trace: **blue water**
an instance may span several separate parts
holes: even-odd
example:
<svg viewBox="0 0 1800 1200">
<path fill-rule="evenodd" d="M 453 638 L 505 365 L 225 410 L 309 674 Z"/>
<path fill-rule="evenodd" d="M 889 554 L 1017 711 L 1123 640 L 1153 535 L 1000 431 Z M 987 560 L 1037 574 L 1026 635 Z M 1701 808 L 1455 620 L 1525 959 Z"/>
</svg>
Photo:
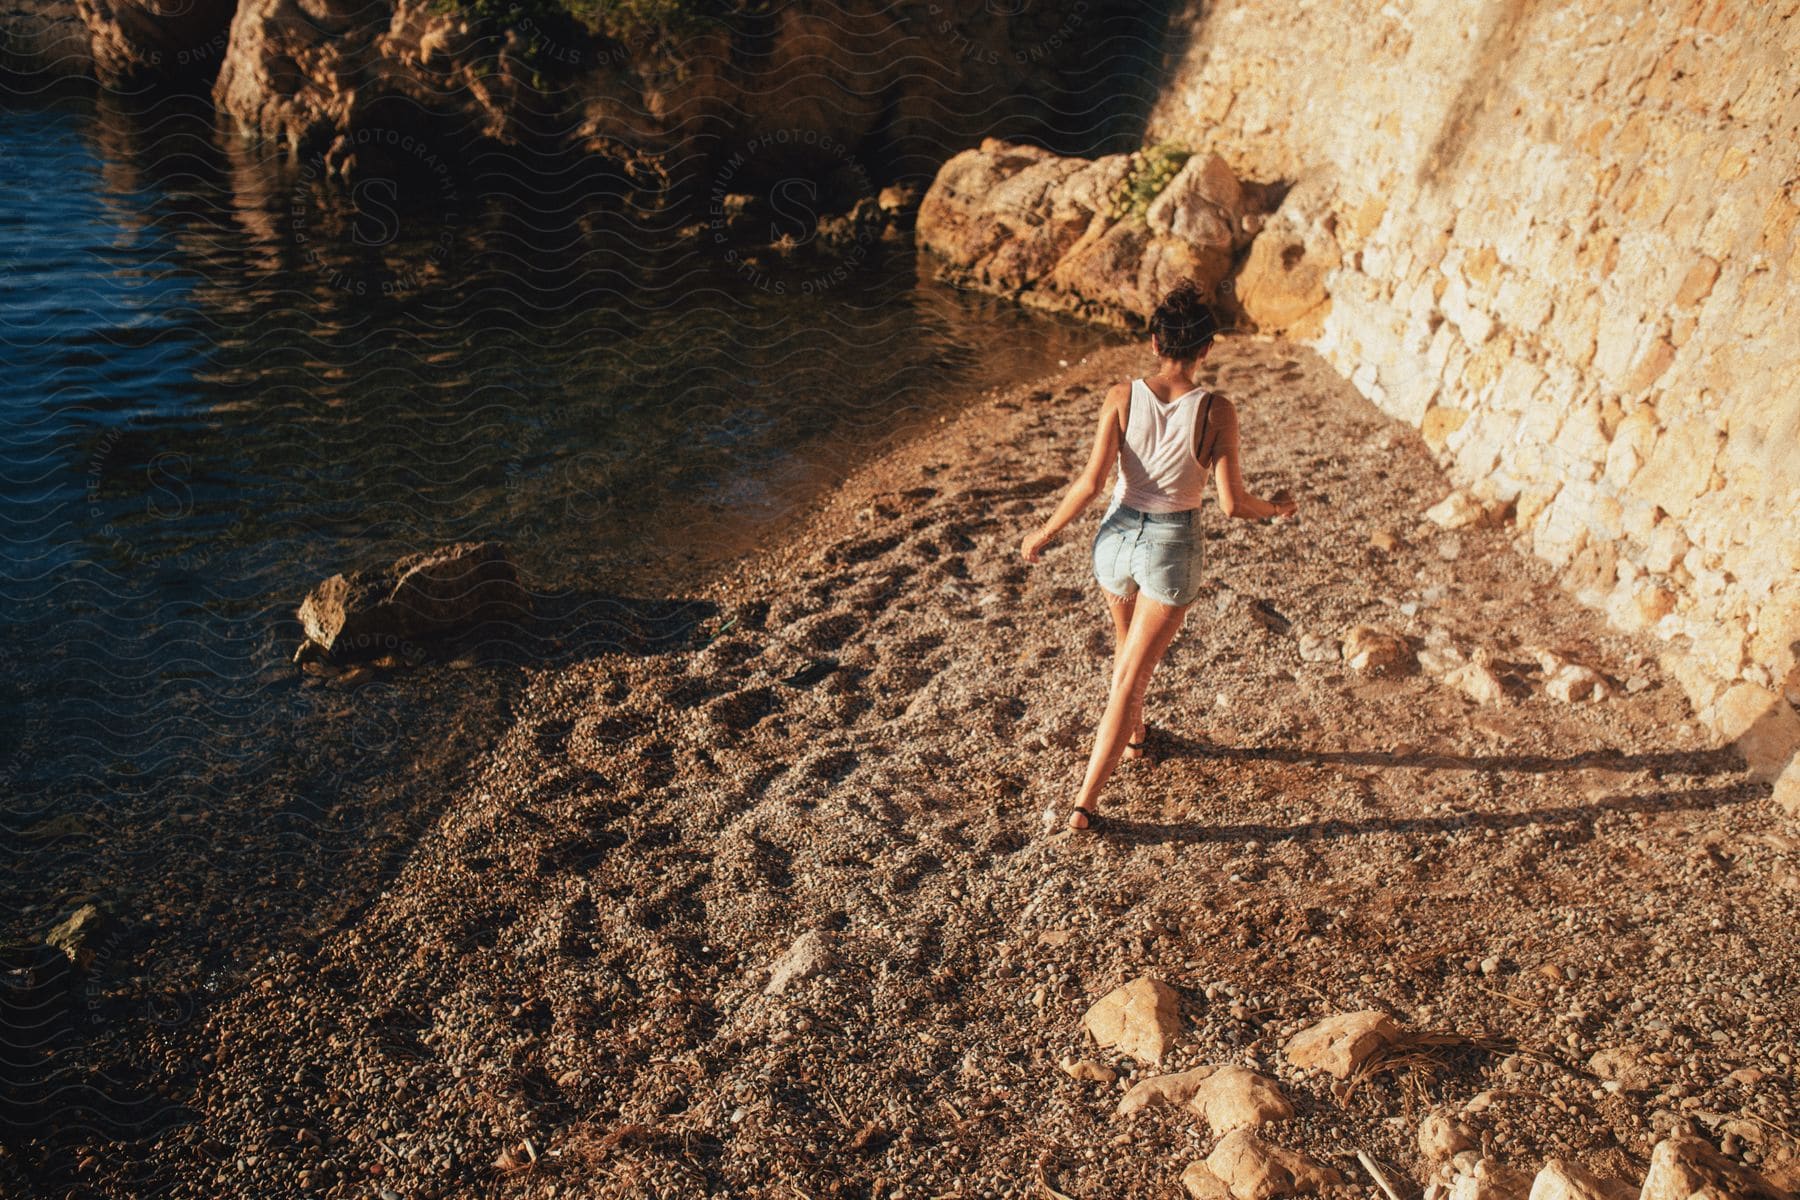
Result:
<svg viewBox="0 0 1800 1200">
<path fill-rule="evenodd" d="M 1098 346 L 1106 336 L 922 280 L 910 244 L 863 244 L 849 258 L 740 263 L 707 237 L 658 250 L 599 197 L 567 184 L 542 190 L 540 209 L 478 179 L 375 178 L 347 196 L 322 191 L 306 171 L 216 135 L 205 113 L 165 106 L 137 115 L 79 96 L 0 110 L 0 337 L 7 419 L 0 447 L 0 599 L 6 664 L 0 696 L 0 823 L 13 833 L 75 808 L 152 854 L 145 826 L 254 794 L 280 762 L 296 762 L 295 721 L 343 700 L 293 669 L 296 602 L 324 575 L 462 538 L 509 542 L 533 587 L 543 592 L 681 599 L 719 563 L 764 536 L 862 455 L 985 387 L 1036 374 Z M 100 838 L 57 842 L 59 866 L 29 893 L 43 907 L 134 869 Z M 369 723 L 351 729 L 351 748 L 394 750 L 397 718 L 383 713 L 383 686 L 353 703 Z M 300 773 L 280 789 L 343 790 L 346 775 Z"/>
</svg>

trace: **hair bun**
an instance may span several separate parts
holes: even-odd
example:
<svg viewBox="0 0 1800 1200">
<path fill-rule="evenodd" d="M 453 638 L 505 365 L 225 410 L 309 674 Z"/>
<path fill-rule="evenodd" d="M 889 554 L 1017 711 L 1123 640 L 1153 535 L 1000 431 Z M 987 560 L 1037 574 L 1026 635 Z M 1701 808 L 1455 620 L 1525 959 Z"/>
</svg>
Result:
<svg viewBox="0 0 1800 1200">
<path fill-rule="evenodd" d="M 1158 305 L 1149 322 L 1150 331 L 1158 352 L 1166 357 L 1180 360 L 1196 357 L 1209 344 L 1220 328 L 1217 316 L 1197 282 L 1190 278 L 1181 282 L 1168 292 Z"/>
</svg>

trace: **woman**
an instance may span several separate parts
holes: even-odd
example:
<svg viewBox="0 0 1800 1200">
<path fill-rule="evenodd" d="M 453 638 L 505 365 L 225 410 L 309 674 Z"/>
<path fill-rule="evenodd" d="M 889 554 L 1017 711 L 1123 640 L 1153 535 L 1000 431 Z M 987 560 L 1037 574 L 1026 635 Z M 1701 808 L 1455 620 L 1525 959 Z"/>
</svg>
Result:
<svg viewBox="0 0 1800 1200">
<path fill-rule="evenodd" d="M 1098 495 L 1108 471 L 1117 461 L 1118 481 L 1093 543 L 1093 566 L 1110 611 L 1116 639 L 1110 696 L 1068 824 L 1076 830 L 1097 825 L 1096 799 L 1125 751 L 1140 758 L 1147 733 L 1140 716 L 1150 679 L 1200 589 L 1204 532 L 1199 514 L 1209 473 L 1226 517 L 1257 519 L 1293 515 L 1297 506 L 1281 495 L 1267 501 L 1250 494 L 1242 483 L 1238 416 L 1230 400 L 1199 387 L 1191 376 L 1219 330 L 1217 320 L 1198 288 L 1189 282 L 1168 293 L 1151 318 L 1150 333 L 1159 368 L 1155 375 L 1114 385 L 1105 398 L 1090 458 L 1052 517 L 1022 541 L 1021 552 L 1029 562 Z"/>
</svg>

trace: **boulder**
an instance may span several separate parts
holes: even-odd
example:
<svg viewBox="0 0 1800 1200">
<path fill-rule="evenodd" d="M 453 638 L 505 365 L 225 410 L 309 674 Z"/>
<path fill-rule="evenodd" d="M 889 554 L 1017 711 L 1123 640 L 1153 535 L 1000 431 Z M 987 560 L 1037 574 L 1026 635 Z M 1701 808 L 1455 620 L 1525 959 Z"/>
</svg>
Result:
<svg viewBox="0 0 1800 1200">
<path fill-rule="evenodd" d="M 1113 325 L 1141 324 L 1168 289 L 1189 279 L 1216 295 L 1248 235 L 1244 230 L 1245 191 L 1224 161 L 1214 154 L 1190 155 L 1140 215 L 1121 209 L 1117 199 L 1151 160 L 1144 155 L 1116 154 L 1092 160 L 1062 157 L 1034 146 L 990 138 L 945 162 L 919 208 L 917 223 L 918 242 L 937 259 L 937 275 L 958 285 L 999 293 L 1038 307 L 1071 312 Z"/>
<path fill-rule="evenodd" d="M 1575 1164 L 1552 1158 L 1546 1162 L 1533 1181 L 1527 1200 L 1631 1200 L 1638 1189 L 1624 1182 L 1599 1176 Z"/>
<path fill-rule="evenodd" d="M 1233 1195 L 1228 1186 L 1213 1173 L 1204 1161 L 1197 1161 L 1189 1164 L 1181 1176 L 1181 1183 L 1192 1200 L 1233 1200 Z"/>
<path fill-rule="evenodd" d="M 374 657 L 487 621 L 517 621 L 529 613 L 529 600 L 506 547 L 498 542 L 464 542 L 401 558 L 384 571 L 333 575 L 314 588 L 297 609 L 307 641 L 335 661 Z"/>
<path fill-rule="evenodd" d="M 1181 1103 L 1206 1120 L 1215 1138 L 1239 1129 L 1254 1129 L 1270 1122 L 1290 1119 L 1295 1110 L 1273 1081 L 1257 1073 L 1232 1065 L 1213 1066 L 1141 1080 L 1129 1090 L 1118 1106 L 1118 1115 L 1131 1115 L 1151 1107 Z"/>
<path fill-rule="evenodd" d="M 84 970 L 92 969 L 105 942 L 115 928 L 111 913 L 103 906 L 90 902 L 80 906 L 51 929 L 44 939 L 48 944 L 61 952 L 76 966 Z"/>
<path fill-rule="evenodd" d="M 1287 1044 L 1284 1052 L 1290 1063 L 1299 1068 L 1322 1070 L 1340 1079 L 1346 1079 L 1357 1072 L 1370 1058 L 1398 1042 L 1403 1035 L 1400 1026 L 1385 1013 L 1369 1010 L 1332 1016 L 1295 1035 Z"/>
<path fill-rule="evenodd" d="M 1318 1193 L 1343 1183 L 1339 1173 L 1318 1163 L 1308 1155 L 1269 1144 L 1248 1130 L 1238 1130 L 1222 1138 L 1204 1163 L 1206 1170 L 1226 1187 L 1235 1200 L 1275 1200 L 1280 1197 Z"/>
<path fill-rule="evenodd" d="M 798 937 L 785 954 L 771 964 L 769 981 L 764 989 L 764 995 L 777 996 L 784 994 L 794 983 L 811 978 L 831 968 L 835 962 L 833 939 L 829 932 L 821 930 L 809 930 Z"/>
<path fill-rule="evenodd" d="M 1342 642 L 1341 652 L 1344 660 L 1353 670 L 1374 675 L 1394 675 L 1407 673 L 1416 666 L 1416 656 L 1405 639 L 1389 631 L 1370 625 L 1358 625 L 1347 631 Z"/>
<path fill-rule="evenodd" d="M 210 84 L 223 59 L 229 30 L 237 7 L 234 0 L 181 0 L 177 3 L 134 0 L 74 0 L 88 31 L 94 75 L 103 84 L 114 87 L 134 87 L 156 82 L 178 85 Z"/>
<path fill-rule="evenodd" d="M 1660 1143 L 1654 1148 L 1639 1200 L 1792 1200 L 1791 1195 L 1756 1172 L 1724 1157 L 1705 1142 L 1695 1138 L 1671 1138 Z"/>
<path fill-rule="evenodd" d="M 1282 333 L 1299 340 L 1317 337 L 1330 310 L 1329 273 L 1340 265 L 1343 257 L 1334 233 L 1335 219 L 1329 210 L 1330 190 L 1325 179 L 1315 176 L 1290 190 L 1275 213 L 1264 221 L 1235 280 L 1236 295 L 1243 312 L 1263 332 Z"/>
<path fill-rule="evenodd" d="M 1180 1030 L 1179 998 L 1176 992 L 1165 983 L 1145 977 L 1140 977 L 1106 995 L 1092 1005 L 1083 1017 L 1083 1025 L 1100 1046 L 1113 1048 L 1149 1064 L 1157 1064 Z"/>
</svg>

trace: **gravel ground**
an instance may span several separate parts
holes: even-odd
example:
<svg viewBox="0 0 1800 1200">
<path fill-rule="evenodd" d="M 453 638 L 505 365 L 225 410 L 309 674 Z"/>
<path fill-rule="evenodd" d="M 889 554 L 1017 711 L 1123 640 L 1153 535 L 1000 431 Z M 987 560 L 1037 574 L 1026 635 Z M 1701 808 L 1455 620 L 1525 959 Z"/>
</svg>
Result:
<svg viewBox="0 0 1800 1200">
<path fill-rule="evenodd" d="M 990 396 L 858 471 L 793 531 L 657 621 L 636 650 L 531 672 L 508 727 L 368 909 L 307 948 L 270 955 L 259 980 L 170 1039 L 199 1060 L 189 1117 L 131 1163 L 95 1142 L 83 1173 L 97 1193 L 215 1196 L 1178 1196 L 1181 1169 L 1213 1144 L 1203 1121 L 1180 1109 L 1116 1118 L 1118 1096 L 1145 1068 L 1093 1046 L 1079 1018 L 1097 997 L 1141 974 L 1180 991 L 1186 1028 L 1159 1070 L 1230 1061 L 1274 1075 L 1300 1111 L 1265 1135 L 1340 1168 L 1355 1193 L 1374 1194 L 1357 1150 L 1421 1186 L 1430 1176 L 1416 1133 L 1431 1110 L 1466 1111 L 1488 1154 L 1527 1171 L 1558 1155 L 1636 1183 L 1655 1139 L 1683 1127 L 1792 1187 L 1800 1115 L 1794 1075 L 1800 843 L 1732 752 L 1711 748 L 1647 642 L 1611 633 L 1494 526 L 1444 533 L 1420 515 L 1450 490 L 1415 433 L 1380 416 L 1313 355 L 1273 340 L 1229 339 L 1206 364 L 1243 412 L 1250 487 L 1295 492 L 1300 518 L 1266 526 L 1209 516 L 1212 581 L 1151 687 L 1152 761 L 1125 763 L 1105 794 L 1106 834 L 1047 834 L 1040 814 L 1072 796 L 1105 695 L 1112 635 L 1087 562 L 1098 502 L 1032 567 L 1016 551 L 1084 459 L 1104 386 L 1150 368 L 1141 348 L 1107 349 L 1041 383 Z M 1446 1038 L 1351 1086 L 1289 1068 L 1279 1049 L 1290 1034 L 1331 1013 L 1369 1007 Z M 1481 706 L 1428 671 L 1375 678 L 1299 652 L 1366 622 L 1437 654 L 1481 652 L 1510 695 Z M 1610 682 L 1608 699 L 1571 705 L 1547 697 L 1536 647 L 1592 667 Z M 1113 1084 L 1074 1080 L 1057 1065 L 1072 1055 L 1119 1069 Z"/>
</svg>

